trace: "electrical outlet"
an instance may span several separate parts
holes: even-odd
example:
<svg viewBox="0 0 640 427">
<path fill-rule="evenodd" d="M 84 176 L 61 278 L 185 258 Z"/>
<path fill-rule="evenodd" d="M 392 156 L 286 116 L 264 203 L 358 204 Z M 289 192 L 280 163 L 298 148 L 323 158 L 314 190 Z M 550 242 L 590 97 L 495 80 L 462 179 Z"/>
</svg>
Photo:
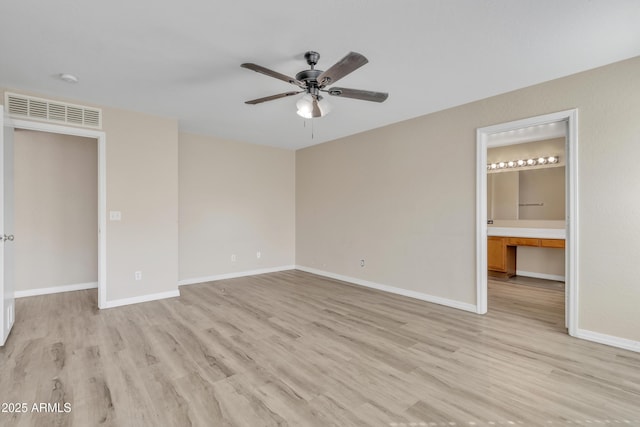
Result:
<svg viewBox="0 0 640 427">
<path fill-rule="evenodd" d="M 261 257 L 261 252 L 259 251 L 257 251 L 256 255 L 257 259 L 260 259 Z"/>
<path fill-rule="evenodd" d="M 136 271 L 134 275 L 136 281 L 138 281 L 142 280 L 142 272 L 140 271 Z"/>
<path fill-rule="evenodd" d="M 360 261 L 360 266 L 363 267 L 365 266 L 365 261 L 366 260 L 362 259 Z"/>
<path fill-rule="evenodd" d="M 235 254 L 232 254 L 231 257 L 231 262 L 236 262 L 237 260 L 237 258 Z"/>
</svg>

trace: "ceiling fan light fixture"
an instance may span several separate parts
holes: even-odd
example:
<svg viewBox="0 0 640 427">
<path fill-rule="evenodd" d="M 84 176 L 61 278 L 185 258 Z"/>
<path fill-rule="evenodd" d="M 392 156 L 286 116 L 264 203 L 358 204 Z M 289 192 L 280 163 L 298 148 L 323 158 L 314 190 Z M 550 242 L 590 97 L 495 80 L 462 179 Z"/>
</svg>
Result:
<svg viewBox="0 0 640 427">
<path fill-rule="evenodd" d="M 331 104 L 319 95 L 315 97 L 307 92 L 296 104 L 297 108 L 297 114 L 302 117 L 308 119 L 326 116 L 331 111 Z"/>
<path fill-rule="evenodd" d="M 296 102 L 297 112 L 298 115 L 304 118 L 313 118 L 313 97 L 309 94 L 305 94 L 301 99 Z"/>
</svg>

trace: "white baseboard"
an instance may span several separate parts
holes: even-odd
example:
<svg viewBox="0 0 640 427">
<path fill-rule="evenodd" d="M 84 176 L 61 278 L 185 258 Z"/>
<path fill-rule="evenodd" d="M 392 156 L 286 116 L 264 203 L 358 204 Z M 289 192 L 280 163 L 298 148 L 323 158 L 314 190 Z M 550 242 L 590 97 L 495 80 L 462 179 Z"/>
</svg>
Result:
<svg viewBox="0 0 640 427">
<path fill-rule="evenodd" d="M 83 283 L 60 286 L 26 290 L 16 291 L 14 293 L 14 298 L 20 298 L 41 295 L 58 293 L 74 291 L 90 289 L 94 289 L 98 287 L 98 282 L 89 282 L 87 283 Z"/>
<path fill-rule="evenodd" d="M 227 279 L 243 277 L 289 270 L 293 270 L 297 267 L 293 265 L 286 265 L 288 266 L 283 266 L 259 269 L 237 272 L 201 277 L 179 280 L 178 283 L 179 286 L 196 284 Z"/>
<path fill-rule="evenodd" d="M 516 270 L 516 275 L 521 276 L 551 280 L 565 282 L 565 277 L 566 276 L 541 273 L 524 271 L 520 270 Z"/>
<path fill-rule="evenodd" d="M 297 265 L 295 269 L 322 276 L 331 278 L 358 285 L 383 291 L 404 296 L 442 305 L 470 312 L 477 313 L 477 309 L 476 305 L 448 299 L 418 292 L 396 287 L 390 286 L 342 275 Z"/>
<path fill-rule="evenodd" d="M 153 294 L 143 295 L 135 297 L 107 301 L 103 307 L 100 307 L 101 309 L 118 307 L 121 306 L 140 303 L 175 297 L 179 297 L 180 293 L 178 289 L 177 290 Z"/>
<path fill-rule="evenodd" d="M 582 329 L 577 329 L 575 337 L 578 338 L 595 342 L 636 352 L 640 352 L 640 341 L 636 341 L 600 333 Z"/>
</svg>

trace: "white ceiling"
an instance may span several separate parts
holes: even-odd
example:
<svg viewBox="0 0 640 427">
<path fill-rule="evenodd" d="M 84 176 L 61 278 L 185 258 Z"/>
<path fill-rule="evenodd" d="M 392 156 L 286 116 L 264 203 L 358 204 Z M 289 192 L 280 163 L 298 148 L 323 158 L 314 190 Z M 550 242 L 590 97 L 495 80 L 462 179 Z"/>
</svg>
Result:
<svg viewBox="0 0 640 427">
<path fill-rule="evenodd" d="M 291 148 L 301 148 L 640 55 L 640 0 L 332 0 L 312 3 L 286 0 L 252 1 L 180 0 L 55 0 L 3 1 L 0 10 L 0 86 L 83 102 L 150 113 L 179 119 L 180 130 L 242 141 Z M 243 101 L 296 89 L 286 83 L 239 67 L 242 62 L 253 62 L 291 76 L 307 67 L 302 54 L 309 49 L 322 54 L 317 69 L 326 69 L 351 50 L 364 54 L 370 63 L 341 80 L 338 86 L 390 92 L 389 100 L 381 104 L 329 97 L 333 109 L 330 115 L 313 121 L 313 140 L 311 122 L 296 116 L 295 99 L 287 98 L 252 106 Z M 74 73 L 81 81 L 73 86 L 54 77 L 60 73 Z"/>
</svg>

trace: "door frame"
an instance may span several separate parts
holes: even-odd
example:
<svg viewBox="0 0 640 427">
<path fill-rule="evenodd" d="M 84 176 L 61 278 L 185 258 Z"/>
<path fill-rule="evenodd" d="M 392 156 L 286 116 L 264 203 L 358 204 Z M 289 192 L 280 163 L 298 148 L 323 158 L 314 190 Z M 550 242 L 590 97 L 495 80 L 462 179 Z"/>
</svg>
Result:
<svg viewBox="0 0 640 427">
<path fill-rule="evenodd" d="M 7 253 L 14 253 L 13 245 L 7 246 L 6 241 L 2 242 L 3 238 L 0 236 L 0 347 L 5 345 L 15 320 L 15 307 L 13 271 L 12 265 L 10 268 L 10 275 L 7 274 L 7 261 L 11 262 L 13 260 L 7 260 Z M 8 145 L 13 145 L 13 136 L 6 138 L 9 129 L 12 129 L 4 110 L 4 106 L 0 105 L 0 220 L 0 225 L 2 232 L 1 236 L 14 233 L 13 223 L 7 228 L 6 226 L 5 203 L 7 199 L 6 176 L 5 164 L 7 154 L 12 155 L 13 147 L 9 150 L 7 149 Z M 13 188 L 11 188 L 9 197 L 13 200 Z M 8 217 L 15 219 L 15 216 L 12 211 Z M 10 167 L 13 175 L 13 162 Z"/>
<path fill-rule="evenodd" d="M 98 150 L 98 309 L 106 308 L 107 285 L 106 274 L 107 270 L 106 241 L 106 233 L 107 229 L 106 224 L 106 133 L 103 131 L 39 122 L 17 119 L 9 117 L 9 123 L 13 128 L 27 130 L 38 131 L 97 139 Z"/>
<path fill-rule="evenodd" d="M 476 261 L 477 313 L 484 315 L 487 311 L 487 230 L 487 149 L 494 146 L 500 146 L 505 144 L 492 144 L 489 140 L 489 135 L 496 133 L 514 131 L 534 126 L 543 125 L 556 122 L 566 122 L 566 203 L 565 296 L 565 305 L 566 325 L 571 336 L 576 336 L 578 328 L 578 303 L 579 299 L 578 272 L 578 131 L 578 109 L 572 109 L 480 128 L 476 132 L 477 165 L 476 190 Z"/>
</svg>

